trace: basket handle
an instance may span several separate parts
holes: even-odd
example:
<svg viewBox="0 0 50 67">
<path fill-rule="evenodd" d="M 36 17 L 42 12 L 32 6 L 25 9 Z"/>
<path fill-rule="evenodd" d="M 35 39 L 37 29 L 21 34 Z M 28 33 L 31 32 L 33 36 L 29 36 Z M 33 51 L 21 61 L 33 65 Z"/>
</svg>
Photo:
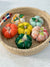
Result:
<svg viewBox="0 0 50 67">
<path fill-rule="evenodd" d="M 50 19 L 50 15 L 47 13 L 49 12 L 44 11 L 43 12 L 47 14 L 47 17 L 49 15 L 49 18 L 47 19 Z M 50 42 L 50 34 L 49 36 L 49 44 Z"/>
</svg>

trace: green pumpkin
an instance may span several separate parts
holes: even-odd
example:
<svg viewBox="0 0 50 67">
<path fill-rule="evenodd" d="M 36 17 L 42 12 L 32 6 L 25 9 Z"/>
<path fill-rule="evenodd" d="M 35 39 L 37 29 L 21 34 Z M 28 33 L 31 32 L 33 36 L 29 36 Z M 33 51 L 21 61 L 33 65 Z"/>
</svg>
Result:
<svg viewBox="0 0 50 67">
<path fill-rule="evenodd" d="M 25 34 L 21 34 L 16 38 L 15 42 L 18 48 L 23 49 L 27 49 L 31 47 L 32 43 L 32 38 L 28 35 Z"/>
</svg>

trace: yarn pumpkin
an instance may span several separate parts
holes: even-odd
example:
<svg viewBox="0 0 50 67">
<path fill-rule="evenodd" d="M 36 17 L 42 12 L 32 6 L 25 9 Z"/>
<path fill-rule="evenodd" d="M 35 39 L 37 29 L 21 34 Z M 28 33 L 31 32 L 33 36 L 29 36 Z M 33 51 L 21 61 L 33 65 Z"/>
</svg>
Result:
<svg viewBox="0 0 50 67">
<path fill-rule="evenodd" d="M 39 17 L 41 16 L 34 16 L 36 17 L 32 17 L 30 20 L 30 23 L 33 27 L 38 26 L 42 26 L 44 22 L 42 18 Z"/>
<path fill-rule="evenodd" d="M 25 18 L 23 14 L 15 14 L 12 18 L 11 22 L 17 25 L 20 23 L 25 22 Z"/>
<path fill-rule="evenodd" d="M 27 33 L 27 35 L 31 35 L 30 34 L 32 30 L 32 27 L 29 23 L 25 22 L 21 23 L 18 25 L 18 34 L 24 33 L 23 34 Z"/>
<path fill-rule="evenodd" d="M 31 34 L 33 38 L 34 39 L 35 39 L 40 42 L 41 41 L 43 41 L 47 39 L 49 35 L 46 29 L 44 28 L 46 27 L 41 27 L 37 26 L 32 29 L 32 34 Z"/>
<path fill-rule="evenodd" d="M 3 27 L 2 32 L 5 37 L 6 38 L 10 38 L 14 37 L 17 33 L 17 26 L 14 24 L 8 23 L 8 25 L 7 23 L 5 27 Z"/>
<path fill-rule="evenodd" d="M 28 35 L 25 34 L 21 34 L 16 38 L 15 42 L 18 48 L 23 49 L 27 49 L 31 47 L 32 43 L 32 38 Z"/>
</svg>

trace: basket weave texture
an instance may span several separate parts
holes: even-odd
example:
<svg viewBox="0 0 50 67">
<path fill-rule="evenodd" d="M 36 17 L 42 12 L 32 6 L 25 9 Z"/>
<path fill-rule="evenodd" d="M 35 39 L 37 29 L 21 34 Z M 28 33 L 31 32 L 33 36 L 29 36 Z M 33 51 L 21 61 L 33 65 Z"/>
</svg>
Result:
<svg viewBox="0 0 50 67">
<path fill-rule="evenodd" d="M 31 48 L 27 49 L 18 49 L 15 43 L 15 40 L 18 35 L 17 35 L 11 39 L 6 39 L 2 34 L 2 32 L 0 32 L 0 41 L 10 52 L 15 54 L 20 55 L 26 56 L 35 54 L 39 52 L 48 46 L 50 38 L 50 37 L 49 35 L 48 39 L 43 42 L 40 42 L 40 43 L 32 39 L 32 44 Z M 4 16 L 8 13 L 12 13 L 12 16 L 17 13 L 22 14 L 24 14 L 26 18 L 26 21 L 29 22 L 29 19 L 34 16 L 37 15 L 38 15 L 44 19 L 44 25 L 42 26 L 46 27 L 47 30 L 50 35 L 50 16 L 44 11 L 42 11 L 36 8 L 26 7 L 22 7 L 24 8 L 16 8 L 8 11 L 1 16 L 0 19 L 1 20 L 3 16 Z M 12 17 L 5 22 L 3 24 L 1 27 L 1 31 L 2 29 L 6 24 L 11 22 L 11 19 Z"/>
</svg>

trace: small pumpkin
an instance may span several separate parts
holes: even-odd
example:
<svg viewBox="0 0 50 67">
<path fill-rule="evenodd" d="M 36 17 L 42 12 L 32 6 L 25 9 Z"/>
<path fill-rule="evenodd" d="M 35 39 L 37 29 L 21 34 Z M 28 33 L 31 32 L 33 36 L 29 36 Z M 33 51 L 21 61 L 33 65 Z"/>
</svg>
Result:
<svg viewBox="0 0 50 67">
<path fill-rule="evenodd" d="M 17 33 L 17 26 L 15 24 L 7 23 L 9 24 L 5 24 L 7 25 L 3 27 L 2 32 L 5 38 L 10 38 L 14 37 Z"/>
<path fill-rule="evenodd" d="M 39 17 L 41 16 L 34 16 L 36 17 L 32 17 L 30 20 L 30 23 L 33 27 L 38 26 L 42 26 L 44 22 L 42 18 Z"/>
<path fill-rule="evenodd" d="M 18 26 L 18 34 L 24 33 L 23 34 L 27 33 L 27 35 L 31 35 L 30 34 L 32 30 L 32 26 L 27 22 L 23 22 L 25 23 L 20 23 Z"/>
<path fill-rule="evenodd" d="M 32 39 L 29 35 L 25 34 L 21 34 L 16 38 L 15 42 L 18 48 L 23 49 L 27 49 L 31 47 L 32 43 Z"/>
<path fill-rule="evenodd" d="M 34 39 L 35 39 L 40 42 L 41 41 L 43 41 L 47 39 L 49 35 L 45 27 L 41 27 L 37 26 L 32 29 L 32 34 L 31 34 L 33 38 Z"/>
<path fill-rule="evenodd" d="M 24 14 L 15 14 L 12 18 L 11 22 L 17 25 L 22 22 L 25 22 L 25 19 Z"/>
</svg>

